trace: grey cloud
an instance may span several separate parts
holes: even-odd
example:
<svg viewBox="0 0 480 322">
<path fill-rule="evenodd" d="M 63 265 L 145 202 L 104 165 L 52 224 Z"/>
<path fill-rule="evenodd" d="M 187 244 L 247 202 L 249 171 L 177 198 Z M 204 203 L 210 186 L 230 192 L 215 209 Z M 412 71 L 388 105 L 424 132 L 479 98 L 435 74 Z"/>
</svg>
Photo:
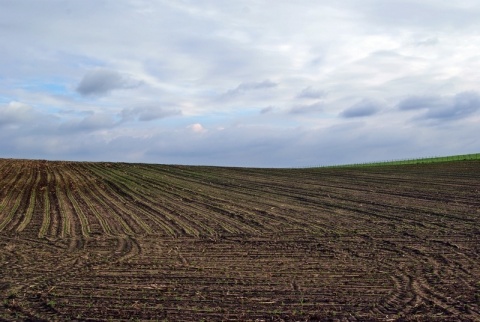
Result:
<svg viewBox="0 0 480 322">
<path fill-rule="evenodd" d="M 230 90 L 225 93 L 225 96 L 234 96 L 238 95 L 243 94 L 246 92 L 272 88 L 277 86 L 278 84 L 267 79 L 261 82 L 246 82 L 242 83 L 235 88 Z"/>
<path fill-rule="evenodd" d="M 368 100 L 362 100 L 361 102 L 357 103 L 349 108 L 348 108 L 341 113 L 340 114 L 341 117 L 346 118 L 352 118 L 370 116 L 375 114 L 381 109 L 381 105 L 378 103 L 374 101 Z"/>
<path fill-rule="evenodd" d="M 314 99 L 318 99 L 322 98 L 326 95 L 325 91 L 317 89 L 315 89 L 310 86 L 304 89 L 296 96 L 297 98 Z"/>
<path fill-rule="evenodd" d="M 274 109 L 274 107 L 273 106 L 270 106 L 266 107 L 262 109 L 261 109 L 260 113 L 263 114 L 271 113 Z"/>
<path fill-rule="evenodd" d="M 268 126 L 240 125 L 218 130 L 213 129 L 203 135 L 199 135 L 193 132 L 177 133 L 163 133 L 167 139 L 153 141 L 146 153 L 145 158 L 156 160 L 169 160 L 164 163 L 222 165 L 228 164 L 238 166 L 279 166 L 286 165 L 287 156 L 291 152 L 290 147 L 295 147 L 295 142 L 299 141 L 300 135 L 294 131 L 279 131 Z"/>
<path fill-rule="evenodd" d="M 392 0 L 388 1 L 378 0 L 371 0 L 366 3 L 361 11 L 363 13 L 367 13 L 369 21 L 378 22 L 393 26 L 397 28 L 405 26 L 411 28 L 415 26 L 422 29 L 443 30 L 465 28 L 479 24 L 478 17 L 480 13 L 478 6 L 465 6 L 461 5 L 457 2 L 451 2 L 400 0 Z"/>
<path fill-rule="evenodd" d="M 445 104 L 445 100 L 440 97 L 436 96 L 413 96 L 402 100 L 398 105 L 398 109 L 406 111 L 411 110 L 415 110 L 435 108 L 440 108 Z"/>
<path fill-rule="evenodd" d="M 194 135 L 194 133 L 163 133 L 158 136 L 164 139 L 154 137 L 148 142 L 138 142 L 135 146 L 147 146 L 148 149 L 143 157 L 148 160 L 165 163 L 195 164 L 278 167 L 307 166 L 387 160 L 398 158 L 429 156 L 440 152 L 446 155 L 462 151 L 457 142 L 457 137 L 466 137 L 473 147 L 479 147 L 478 141 L 472 138 L 478 130 L 474 125 L 467 125 L 453 137 L 451 129 L 437 128 L 430 128 L 420 133 L 400 128 L 357 122 L 345 122 L 338 126 L 311 129 L 307 128 L 294 129 L 286 127 L 281 130 L 268 126 L 243 125 L 217 130 L 213 129 L 204 135 Z M 442 140 L 431 140 L 437 136 Z"/>
<path fill-rule="evenodd" d="M 101 113 L 91 113 L 91 114 L 81 119 L 77 120 L 69 120 L 66 122 L 60 124 L 58 128 L 62 133 L 66 133 L 87 132 L 85 131 L 92 132 L 100 130 L 109 129 L 113 127 L 117 124 L 114 119 L 110 115 Z"/>
<path fill-rule="evenodd" d="M 357 63 L 361 66 L 367 67 L 369 69 L 373 72 L 387 73 L 397 69 L 400 64 L 406 67 L 412 64 L 412 63 L 423 62 L 423 59 L 418 57 L 402 54 L 395 51 L 389 50 L 379 50 L 369 54 L 366 58 L 360 59 Z"/>
<path fill-rule="evenodd" d="M 478 124 L 465 122 L 461 126 L 433 127 L 426 128 L 422 131 L 405 130 L 401 127 L 377 125 L 366 121 L 342 121 L 333 126 L 309 128 L 304 126 L 294 128 L 288 125 L 280 126 L 272 124 L 237 124 L 223 128 L 210 128 L 207 132 L 199 134 L 186 128 L 163 129 L 156 127 L 146 135 L 131 135 L 135 128 L 124 124 L 115 125 L 111 119 L 102 114 L 92 114 L 69 124 L 78 128 L 58 127 L 58 120 L 42 123 L 43 127 L 52 128 L 43 132 L 27 123 L 21 124 L 19 129 L 7 129 L 0 131 L 0 157 L 15 157 L 88 161 L 121 161 L 178 164 L 278 167 L 309 166 L 382 160 L 420 156 L 457 154 L 477 151 L 480 147 L 477 137 Z M 458 104 L 469 103 L 468 99 L 460 97 Z M 89 127 L 97 130 L 78 131 Z"/>
<path fill-rule="evenodd" d="M 131 108 L 123 109 L 121 115 L 124 121 L 133 119 L 137 119 L 140 121 L 149 121 L 164 118 L 171 116 L 180 115 L 182 114 L 181 110 L 177 109 L 165 109 L 157 107 L 137 107 L 135 108 Z"/>
<path fill-rule="evenodd" d="M 462 92 L 451 97 L 433 96 L 415 96 L 405 99 L 398 104 L 398 108 L 403 111 L 414 110 L 419 110 L 424 112 L 415 119 L 419 120 L 430 120 L 445 121 L 463 119 L 475 113 L 480 110 L 480 95 L 475 92 Z"/>
<path fill-rule="evenodd" d="M 114 120 L 110 115 L 104 114 L 99 114 L 95 113 L 86 117 L 79 123 L 79 127 L 84 130 L 95 130 L 107 128 L 111 128 L 115 124 Z"/>
<path fill-rule="evenodd" d="M 324 107 L 324 103 L 322 102 L 314 102 L 316 103 L 309 104 L 297 105 L 293 107 L 289 110 L 289 114 L 304 114 L 315 113 L 323 111 Z"/>
<path fill-rule="evenodd" d="M 480 96 L 476 93 L 470 92 L 458 93 L 453 99 L 453 102 L 447 105 L 443 106 L 439 108 L 429 108 L 424 117 L 428 119 L 458 119 L 467 117 L 474 113 L 478 111 L 480 107 Z"/>
<path fill-rule="evenodd" d="M 82 95 L 88 96 L 91 95 L 101 95 L 106 94 L 113 90 L 118 89 L 132 88 L 140 85 L 140 83 L 134 80 L 129 77 L 118 72 L 106 69 L 100 69 L 100 68 L 88 72 L 84 76 L 78 85 L 76 90 Z"/>
<path fill-rule="evenodd" d="M 175 59 L 170 59 L 170 69 L 172 63 L 176 65 L 174 69 L 176 73 L 185 74 L 190 74 L 194 71 L 201 71 L 204 77 L 214 82 L 217 80 L 224 80 L 226 74 L 230 77 L 238 77 L 244 74 L 245 70 L 256 69 L 261 69 L 257 66 L 259 58 L 257 53 L 251 48 L 244 47 L 240 46 L 230 39 L 221 39 L 205 36 L 207 35 L 196 35 L 191 39 L 183 39 L 174 49 L 189 58 L 179 62 L 178 66 Z M 181 65 L 190 64 L 187 69 Z"/>
<path fill-rule="evenodd" d="M 431 38 L 427 38 L 415 41 L 415 45 L 418 46 L 434 46 L 438 44 L 439 43 L 439 39 L 435 37 L 429 37 Z"/>
</svg>

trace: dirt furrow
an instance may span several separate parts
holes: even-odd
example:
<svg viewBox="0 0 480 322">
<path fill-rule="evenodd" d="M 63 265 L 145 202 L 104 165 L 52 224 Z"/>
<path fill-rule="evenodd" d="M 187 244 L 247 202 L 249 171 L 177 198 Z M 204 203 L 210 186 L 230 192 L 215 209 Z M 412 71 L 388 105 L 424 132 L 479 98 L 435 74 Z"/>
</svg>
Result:
<svg viewBox="0 0 480 322">
<path fill-rule="evenodd" d="M 60 224 L 60 232 L 59 236 L 63 238 L 68 237 L 74 237 L 82 234 L 79 223 L 78 218 L 75 213 L 74 207 L 72 206 L 70 201 L 67 195 L 67 184 L 63 177 L 62 171 L 56 169 L 53 173 L 53 179 L 56 184 L 55 187 L 55 193 L 56 203 L 58 207 L 59 213 L 61 219 Z"/>
</svg>

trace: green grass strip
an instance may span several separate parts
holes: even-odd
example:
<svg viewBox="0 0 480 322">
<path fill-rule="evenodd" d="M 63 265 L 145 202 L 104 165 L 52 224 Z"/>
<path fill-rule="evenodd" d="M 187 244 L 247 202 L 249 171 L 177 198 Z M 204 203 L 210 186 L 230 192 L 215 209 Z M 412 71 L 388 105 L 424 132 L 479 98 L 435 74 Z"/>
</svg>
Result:
<svg viewBox="0 0 480 322">
<path fill-rule="evenodd" d="M 480 160 L 480 152 L 475 154 L 469 154 L 449 156 L 435 157 L 431 157 L 411 159 L 393 160 L 387 161 L 371 162 L 350 164 L 327 166 L 321 166 L 321 168 L 328 168 L 361 167 L 383 166 L 398 165 L 404 165 L 425 164 L 445 162 L 461 161 L 465 161 Z"/>
</svg>

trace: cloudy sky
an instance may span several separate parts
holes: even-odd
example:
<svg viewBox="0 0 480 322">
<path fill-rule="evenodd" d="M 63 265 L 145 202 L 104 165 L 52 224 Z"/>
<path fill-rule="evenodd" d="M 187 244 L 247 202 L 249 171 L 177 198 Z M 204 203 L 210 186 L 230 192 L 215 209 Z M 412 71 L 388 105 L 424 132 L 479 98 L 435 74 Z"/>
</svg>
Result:
<svg viewBox="0 0 480 322">
<path fill-rule="evenodd" d="M 297 167 L 480 152 L 480 2 L 476 0 L 294 0 L 261 1 L 185 0 L 0 0 L 0 158 L 108 161 L 272 167 Z"/>
</svg>

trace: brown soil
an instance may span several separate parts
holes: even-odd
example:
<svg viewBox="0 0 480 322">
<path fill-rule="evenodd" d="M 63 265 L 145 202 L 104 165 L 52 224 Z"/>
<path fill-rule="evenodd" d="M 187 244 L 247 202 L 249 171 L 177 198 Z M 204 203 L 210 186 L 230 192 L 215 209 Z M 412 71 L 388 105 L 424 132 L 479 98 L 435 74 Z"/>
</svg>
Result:
<svg viewBox="0 0 480 322">
<path fill-rule="evenodd" d="M 54 162 L 0 159 L 0 320 L 89 321 L 127 320 L 208 321 L 323 321 L 327 320 L 354 321 L 476 321 L 480 320 L 480 161 L 464 161 L 433 164 L 334 169 L 257 169 L 150 165 L 142 164 Z"/>
</svg>

